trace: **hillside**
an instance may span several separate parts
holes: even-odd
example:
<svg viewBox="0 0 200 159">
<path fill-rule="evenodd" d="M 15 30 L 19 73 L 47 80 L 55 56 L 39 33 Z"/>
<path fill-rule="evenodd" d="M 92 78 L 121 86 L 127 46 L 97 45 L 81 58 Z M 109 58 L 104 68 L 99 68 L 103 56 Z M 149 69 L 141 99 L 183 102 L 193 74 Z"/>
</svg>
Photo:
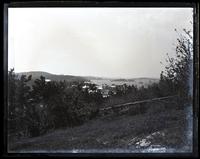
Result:
<svg viewBox="0 0 200 159">
<path fill-rule="evenodd" d="M 29 72 L 21 72 L 16 74 L 20 75 L 18 76 L 25 75 L 27 76 L 32 75 L 32 80 L 39 79 L 41 75 L 42 76 L 43 76 L 47 79 L 49 79 L 53 81 L 63 81 L 65 80 L 67 82 L 80 81 L 84 81 L 88 79 L 85 78 L 80 76 L 64 75 L 57 75 L 45 72 L 37 71 L 33 71 Z"/>
<path fill-rule="evenodd" d="M 162 109 L 161 105 L 157 105 L 156 109 L 154 104 L 154 109 L 150 109 L 144 114 L 138 114 L 134 115 L 129 112 L 125 114 L 117 115 L 110 115 L 102 117 L 99 117 L 84 124 L 76 127 L 57 130 L 54 131 L 42 136 L 33 138 L 26 138 L 18 140 L 9 140 L 9 148 L 10 152 L 119 152 L 181 152 L 190 152 L 191 141 L 187 141 L 186 136 L 188 133 L 185 128 L 187 122 L 185 117 L 186 115 L 184 110 L 170 109 Z M 186 112 L 190 114 L 191 110 Z"/>
<path fill-rule="evenodd" d="M 153 78 L 139 78 L 123 79 L 105 78 L 101 77 L 89 76 L 80 76 L 64 75 L 60 75 L 52 74 L 47 72 L 37 71 L 33 71 L 29 72 L 24 72 L 16 73 L 20 76 L 19 77 L 22 75 L 28 75 L 26 76 L 32 75 L 32 81 L 29 83 L 32 83 L 35 79 L 39 79 L 41 75 L 42 76 L 43 76 L 47 79 L 54 81 L 63 81 L 65 80 L 66 82 L 83 81 L 90 81 L 95 84 L 100 85 L 106 84 L 109 85 L 115 84 L 116 85 L 121 85 L 125 84 L 130 85 L 134 85 L 138 87 L 144 86 L 145 87 L 146 87 L 151 84 L 156 83 L 160 80 L 159 79 Z"/>
<path fill-rule="evenodd" d="M 159 81 L 159 79 L 151 78 L 133 78 L 131 79 L 91 79 L 91 83 L 92 82 L 99 85 L 106 84 L 111 86 L 112 84 L 119 85 L 124 85 L 122 84 L 130 85 L 134 85 L 138 87 L 144 86 L 145 87 L 154 83 L 158 83 Z"/>
</svg>

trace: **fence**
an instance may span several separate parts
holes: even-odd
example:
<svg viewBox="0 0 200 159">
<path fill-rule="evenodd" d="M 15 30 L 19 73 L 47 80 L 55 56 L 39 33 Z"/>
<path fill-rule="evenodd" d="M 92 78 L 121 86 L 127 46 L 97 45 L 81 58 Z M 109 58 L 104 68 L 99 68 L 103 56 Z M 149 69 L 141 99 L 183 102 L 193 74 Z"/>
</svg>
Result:
<svg viewBox="0 0 200 159">
<path fill-rule="evenodd" d="M 174 95 L 172 96 L 161 97 L 159 98 L 147 99 L 145 100 L 132 102 L 121 104 L 116 105 L 108 107 L 102 108 L 100 109 L 100 113 L 106 112 L 110 111 L 117 112 L 120 110 L 124 109 L 128 110 L 130 107 L 143 104 L 151 102 L 155 102 L 160 101 L 164 102 L 164 100 L 172 99 L 173 98 L 178 97 L 178 95 Z"/>
</svg>

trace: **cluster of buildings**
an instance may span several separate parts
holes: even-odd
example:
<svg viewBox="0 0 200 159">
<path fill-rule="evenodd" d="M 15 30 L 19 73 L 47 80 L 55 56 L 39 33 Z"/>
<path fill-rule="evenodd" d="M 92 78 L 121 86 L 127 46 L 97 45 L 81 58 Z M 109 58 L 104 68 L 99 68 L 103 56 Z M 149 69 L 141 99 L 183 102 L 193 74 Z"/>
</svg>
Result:
<svg viewBox="0 0 200 159">
<path fill-rule="evenodd" d="M 91 81 L 85 81 L 83 85 L 82 86 L 82 90 L 84 91 L 88 91 L 88 93 L 93 94 L 93 93 L 97 93 L 97 92 L 101 93 L 103 98 L 107 98 L 108 97 L 111 95 L 116 94 L 116 85 L 114 85 L 110 86 L 106 84 L 100 85 L 95 84 L 90 82 Z M 72 87 L 77 87 L 77 85 L 72 85 Z"/>
<path fill-rule="evenodd" d="M 93 83 L 89 81 L 85 81 L 82 85 L 81 83 L 81 89 L 84 91 L 88 91 L 89 94 L 90 92 L 90 94 L 99 92 L 101 93 L 103 98 L 106 98 L 110 96 L 118 94 L 117 93 L 117 91 L 125 92 L 127 90 L 127 86 L 126 84 L 120 85 L 111 84 L 111 85 L 106 84 L 98 85 Z M 71 87 L 76 87 L 79 85 L 75 84 L 72 84 Z M 52 80 L 48 79 L 45 79 L 46 82 L 50 82 Z"/>
<path fill-rule="evenodd" d="M 82 87 L 83 90 L 87 90 L 89 94 L 90 93 L 94 93 L 99 92 L 101 93 L 103 98 L 106 98 L 110 96 L 115 95 L 116 95 L 118 90 L 119 91 L 125 92 L 127 89 L 127 85 L 116 85 L 114 84 L 110 85 L 104 84 L 100 85 L 94 84 L 90 82 L 86 81 Z"/>
</svg>

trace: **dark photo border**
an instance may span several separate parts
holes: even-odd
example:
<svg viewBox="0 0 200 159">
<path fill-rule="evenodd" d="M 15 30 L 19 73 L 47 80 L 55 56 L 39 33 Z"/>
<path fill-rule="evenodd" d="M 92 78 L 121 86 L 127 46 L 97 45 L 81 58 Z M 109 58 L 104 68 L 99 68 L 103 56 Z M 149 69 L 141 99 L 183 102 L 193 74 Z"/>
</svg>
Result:
<svg viewBox="0 0 200 159">
<path fill-rule="evenodd" d="M 105 2 L 93 1 L 41 1 L 29 2 L 23 1 L 19 2 L 13 1 L 3 3 L 3 35 L 2 40 L 3 38 L 3 52 L 2 57 L 3 55 L 2 69 L 3 67 L 2 76 L 3 86 L 2 91 L 3 89 L 3 94 L 2 98 L 3 98 L 2 106 L 4 106 L 1 111 L 1 114 L 3 126 L 3 135 L 1 135 L 3 138 L 3 148 L 1 148 L 3 152 L 2 156 L 7 157 L 46 157 L 50 156 L 71 157 L 198 157 L 198 132 L 199 102 L 199 3 L 195 2 L 134 2 L 112 1 Z M 7 99 L 8 101 L 7 92 L 7 83 L 8 61 L 8 8 L 19 8 L 17 7 L 23 8 L 30 7 L 192 7 L 194 11 L 193 18 L 194 44 L 194 48 L 193 79 L 193 153 L 8 153 L 7 150 L 7 115 L 6 117 L 7 111 Z"/>
</svg>

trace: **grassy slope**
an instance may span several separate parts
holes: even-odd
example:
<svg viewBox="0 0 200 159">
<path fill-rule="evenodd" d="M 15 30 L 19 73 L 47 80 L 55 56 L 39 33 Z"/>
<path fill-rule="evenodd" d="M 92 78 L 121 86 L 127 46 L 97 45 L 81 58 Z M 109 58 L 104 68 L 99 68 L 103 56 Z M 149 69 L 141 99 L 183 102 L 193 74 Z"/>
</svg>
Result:
<svg viewBox="0 0 200 159">
<path fill-rule="evenodd" d="M 159 145 L 167 147 L 176 148 L 182 147 L 183 145 L 187 144 L 185 140 L 186 138 L 184 133 L 185 127 L 185 115 L 183 110 L 178 110 L 174 109 L 166 110 L 156 109 L 153 111 L 149 111 L 144 114 L 134 115 L 127 114 L 103 117 L 92 120 L 80 126 L 72 128 L 67 128 L 63 130 L 57 130 L 53 132 L 43 136 L 21 140 L 9 143 L 9 149 L 14 152 L 23 151 L 32 151 L 37 150 L 44 151 L 42 150 L 50 151 L 61 150 L 84 149 L 104 149 L 113 148 L 132 149 L 136 149 L 139 141 L 150 136 L 149 139 L 151 143 L 150 145 Z M 156 136 L 151 135 L 152 134 Z"/>
</svg>

